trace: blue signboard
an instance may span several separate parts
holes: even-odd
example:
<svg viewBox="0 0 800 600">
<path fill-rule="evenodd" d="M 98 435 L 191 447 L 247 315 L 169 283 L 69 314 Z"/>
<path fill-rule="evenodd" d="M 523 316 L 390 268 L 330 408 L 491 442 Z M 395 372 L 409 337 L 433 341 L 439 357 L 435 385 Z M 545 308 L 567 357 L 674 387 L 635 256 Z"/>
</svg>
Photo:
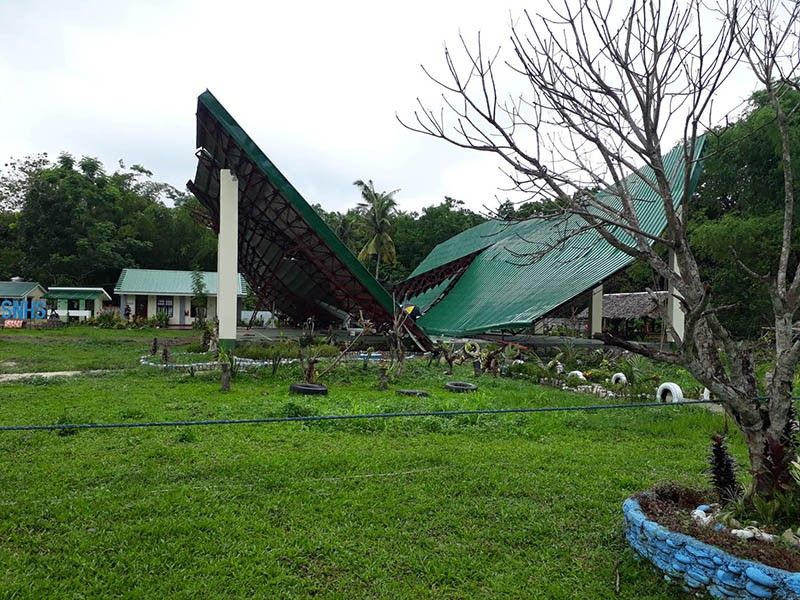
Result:
<svg viewBox="0 0 800 600">
<path fill-rule="evenodd" d="M 43 319 L 47 317 L 46 300 L 32 300 L 29 306 L 27 300 L 9 300 L 7 299 L 0 302 L 0 318 L 4 319 L 28 319 L 32 320 Z"/>
</svg>

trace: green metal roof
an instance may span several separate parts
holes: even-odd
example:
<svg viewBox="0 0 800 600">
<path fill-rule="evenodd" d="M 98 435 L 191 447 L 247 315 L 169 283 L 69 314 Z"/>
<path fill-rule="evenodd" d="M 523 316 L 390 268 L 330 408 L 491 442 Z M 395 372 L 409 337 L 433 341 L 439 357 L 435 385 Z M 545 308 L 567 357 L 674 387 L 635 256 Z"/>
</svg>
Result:
<svg viewBox="0 0 800 600">
<path fill-rule="evenodd" d="M 75 300 L 85 300 L 98 299 L 110 301 L 112 299 L 103 288 L 60 287 L 50 287 L 43 298 L 50 299 Z"/>
<path fill-rule="evenodd" d="M 534 321 L 597 285 L 632 262 L 633 258 L 610 245 L 594 229 L 579 233 L 548 252 L 543 251 L 564 237 L 564 232 L 577 231 L 586 224 L 580 217 L 572 216 L 565 220 L 535 219 L 519 222 L 488 221 L 449 239 L 436 247 L 413 272 L 409 279 L 476 251 L 482 250 L 448 292 L 435 303 L 447 286 L 443 284 L 408 301 L 423 307 L 433 305 L 417 322 L 429 335 L 460 335 L 480 333 L 492 330 L 510 330 L 530 327 Z M 662 203 L 651 186 L 637 177 L 630 177 L 628 182 L 642 229 L 653 235 L 660 235 L 667 225 Z M 682 199 L 685 168 L 682 147 L 677 147 L 663 157 L 676 203 Z M 702 166 L 697 159 L 693 164 L 689 195 L 693 192 Z M 703 139 L 696 148 L 696 159 L 701 156 Z M 611 203 L 620 199 L 605 195 L 604 201 Z M 536 259 L 526 258 L 535 254 L 544 254 Z"/>
<path fill-rule="evenodd" d="M 0 299 L 6 298 L 9 299 L 19 299 L 27 297 L 35 293 L 37 288 L 43 295 L 45 291 L 39 283 L 35 282 L 11 281 L 0 281 Z"/>
<path fill-rule="evenodd" d="M 141 269 L 128 268 L 122 270 L 118 281 L 114 289 L 114 294 L 180 295 L 193 296 L 192 271 Z M 216 272 L 202 272 L 208 295 L 216 296 L 218 289 L 218 278 Z M 237 295 L 246 296 L 246 284 L 243 277 L 239 273 Z"/>
</svg>

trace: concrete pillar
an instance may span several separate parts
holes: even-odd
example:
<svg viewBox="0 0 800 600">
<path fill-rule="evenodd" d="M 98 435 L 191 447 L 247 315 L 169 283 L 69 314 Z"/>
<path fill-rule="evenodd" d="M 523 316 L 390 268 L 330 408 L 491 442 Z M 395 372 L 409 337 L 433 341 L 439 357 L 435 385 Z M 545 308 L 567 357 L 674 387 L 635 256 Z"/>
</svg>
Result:
<svg viewBox="0 0 800 600">
<path fill-rule="evenodd" d="M 668 319 L 668 324 L 671 324 L 679 339 L 675 340 L 668 328 L 667 331 L 667 339 L 670 341 L 678 341 L 683 340 L 685 332 L 685 316 L 678 298 L 682 297 L 679 292 L 675 289 L 672 281 L 670 281 L 668 287 L 667 311 Z M 680 274 L 680 270 L 676 258 L 674 251 L 670 250 L 669 255 L 669 262 L 671 270 L 676 274 Z"/>
<path fill-rule="evenodd" d="M 188 299 L 184 296 L 179 296 L 178 315 L 178 325 L 186 325 L 186 317 L 185 312 L 187 309 L 186 300 Z"/>
<path fill-rule="evenodd" d="M 595 334 L 601 333 L 603 328 L 603 284 L 593 288 L 589 310 L 590 330 L 590 337 L 593 338 Z"/>
<path fill-rule="evenodd" d="M 224 169 L 220 170 L 220 217 L 218 241 L 218 262 L 217 266 L 218 278 L 217 313 L 219 324 L 219 341 L 222 346 L 229 348 L 235 345 L 237 328 L 238 254 L 238 209 L 239 197 L 238 180 L 231 170 Z"/>
</svg>

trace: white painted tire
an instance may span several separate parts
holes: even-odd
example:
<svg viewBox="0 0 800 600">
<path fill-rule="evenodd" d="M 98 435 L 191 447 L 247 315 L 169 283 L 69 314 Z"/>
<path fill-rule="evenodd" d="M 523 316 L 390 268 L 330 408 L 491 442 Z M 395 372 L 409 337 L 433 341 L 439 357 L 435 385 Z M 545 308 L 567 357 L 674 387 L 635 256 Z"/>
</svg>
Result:
<svg viewBox="0 0 800 600">
<path fill-rule="evenodd" d="M 656 393 L 656 401 L 666 403 L 670 402 L 673 403 L 682 402 L 684 398 L 680 386 L 674 383 L 666 382 L 659 386 Z"/>
<path fill-rule="evenodd" d="M 584 375 L 581 371 L 572 371 L 567 374 L 567 378 L 571 377 L 575 377 L 583 381 L 587 380 L 586 379 Z"/>
<path fill-rule="evenodd" d="M 628 383 L 627 376 L 623 373 L 619 372 L 612 375 L 611 380 L 611 384 L 616 385 L 627 385 Z"/>
<path fill-rule="evenodd" d="M 464 344 L 463 350 L 466 355 L 472 358 L 479 358 L 481 349 L 479 344 L 473 341 L 469 341 Z"/>
</svg>

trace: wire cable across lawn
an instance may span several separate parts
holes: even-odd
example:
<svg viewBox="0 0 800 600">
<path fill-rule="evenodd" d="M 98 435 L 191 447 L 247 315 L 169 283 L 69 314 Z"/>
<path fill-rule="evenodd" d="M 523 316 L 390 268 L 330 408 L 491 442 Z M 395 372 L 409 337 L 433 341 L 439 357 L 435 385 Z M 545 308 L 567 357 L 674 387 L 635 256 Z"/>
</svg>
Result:
<svg viewBox="0 0 800 600">
<path fill-rule="evenodd" d="M 128 423 L 90 423 L 35 425 L 1 425 L 0 431 L 42 431 L 88 429 L 132 429 L 136 428 L 194 426 L 311 422 L 346 420 L 424 417 L 445 417 L 469 415 L 535 413 L 581 411 L 594 411 L 616 409 L 677 407 L 682 405 L 719 404 L 716 400 L 689 400 L 675 403 L 665 403 L 661 402 L 634 404 L 618 404 L 554 407 L 535 407 L 521 408 L 454 410 L 411 412 L 397 412 L 336 415 L 320 415 L 252 418 L 248 419 L 187 420 L 179 421 L 163 421 Z"/>
</svg>

